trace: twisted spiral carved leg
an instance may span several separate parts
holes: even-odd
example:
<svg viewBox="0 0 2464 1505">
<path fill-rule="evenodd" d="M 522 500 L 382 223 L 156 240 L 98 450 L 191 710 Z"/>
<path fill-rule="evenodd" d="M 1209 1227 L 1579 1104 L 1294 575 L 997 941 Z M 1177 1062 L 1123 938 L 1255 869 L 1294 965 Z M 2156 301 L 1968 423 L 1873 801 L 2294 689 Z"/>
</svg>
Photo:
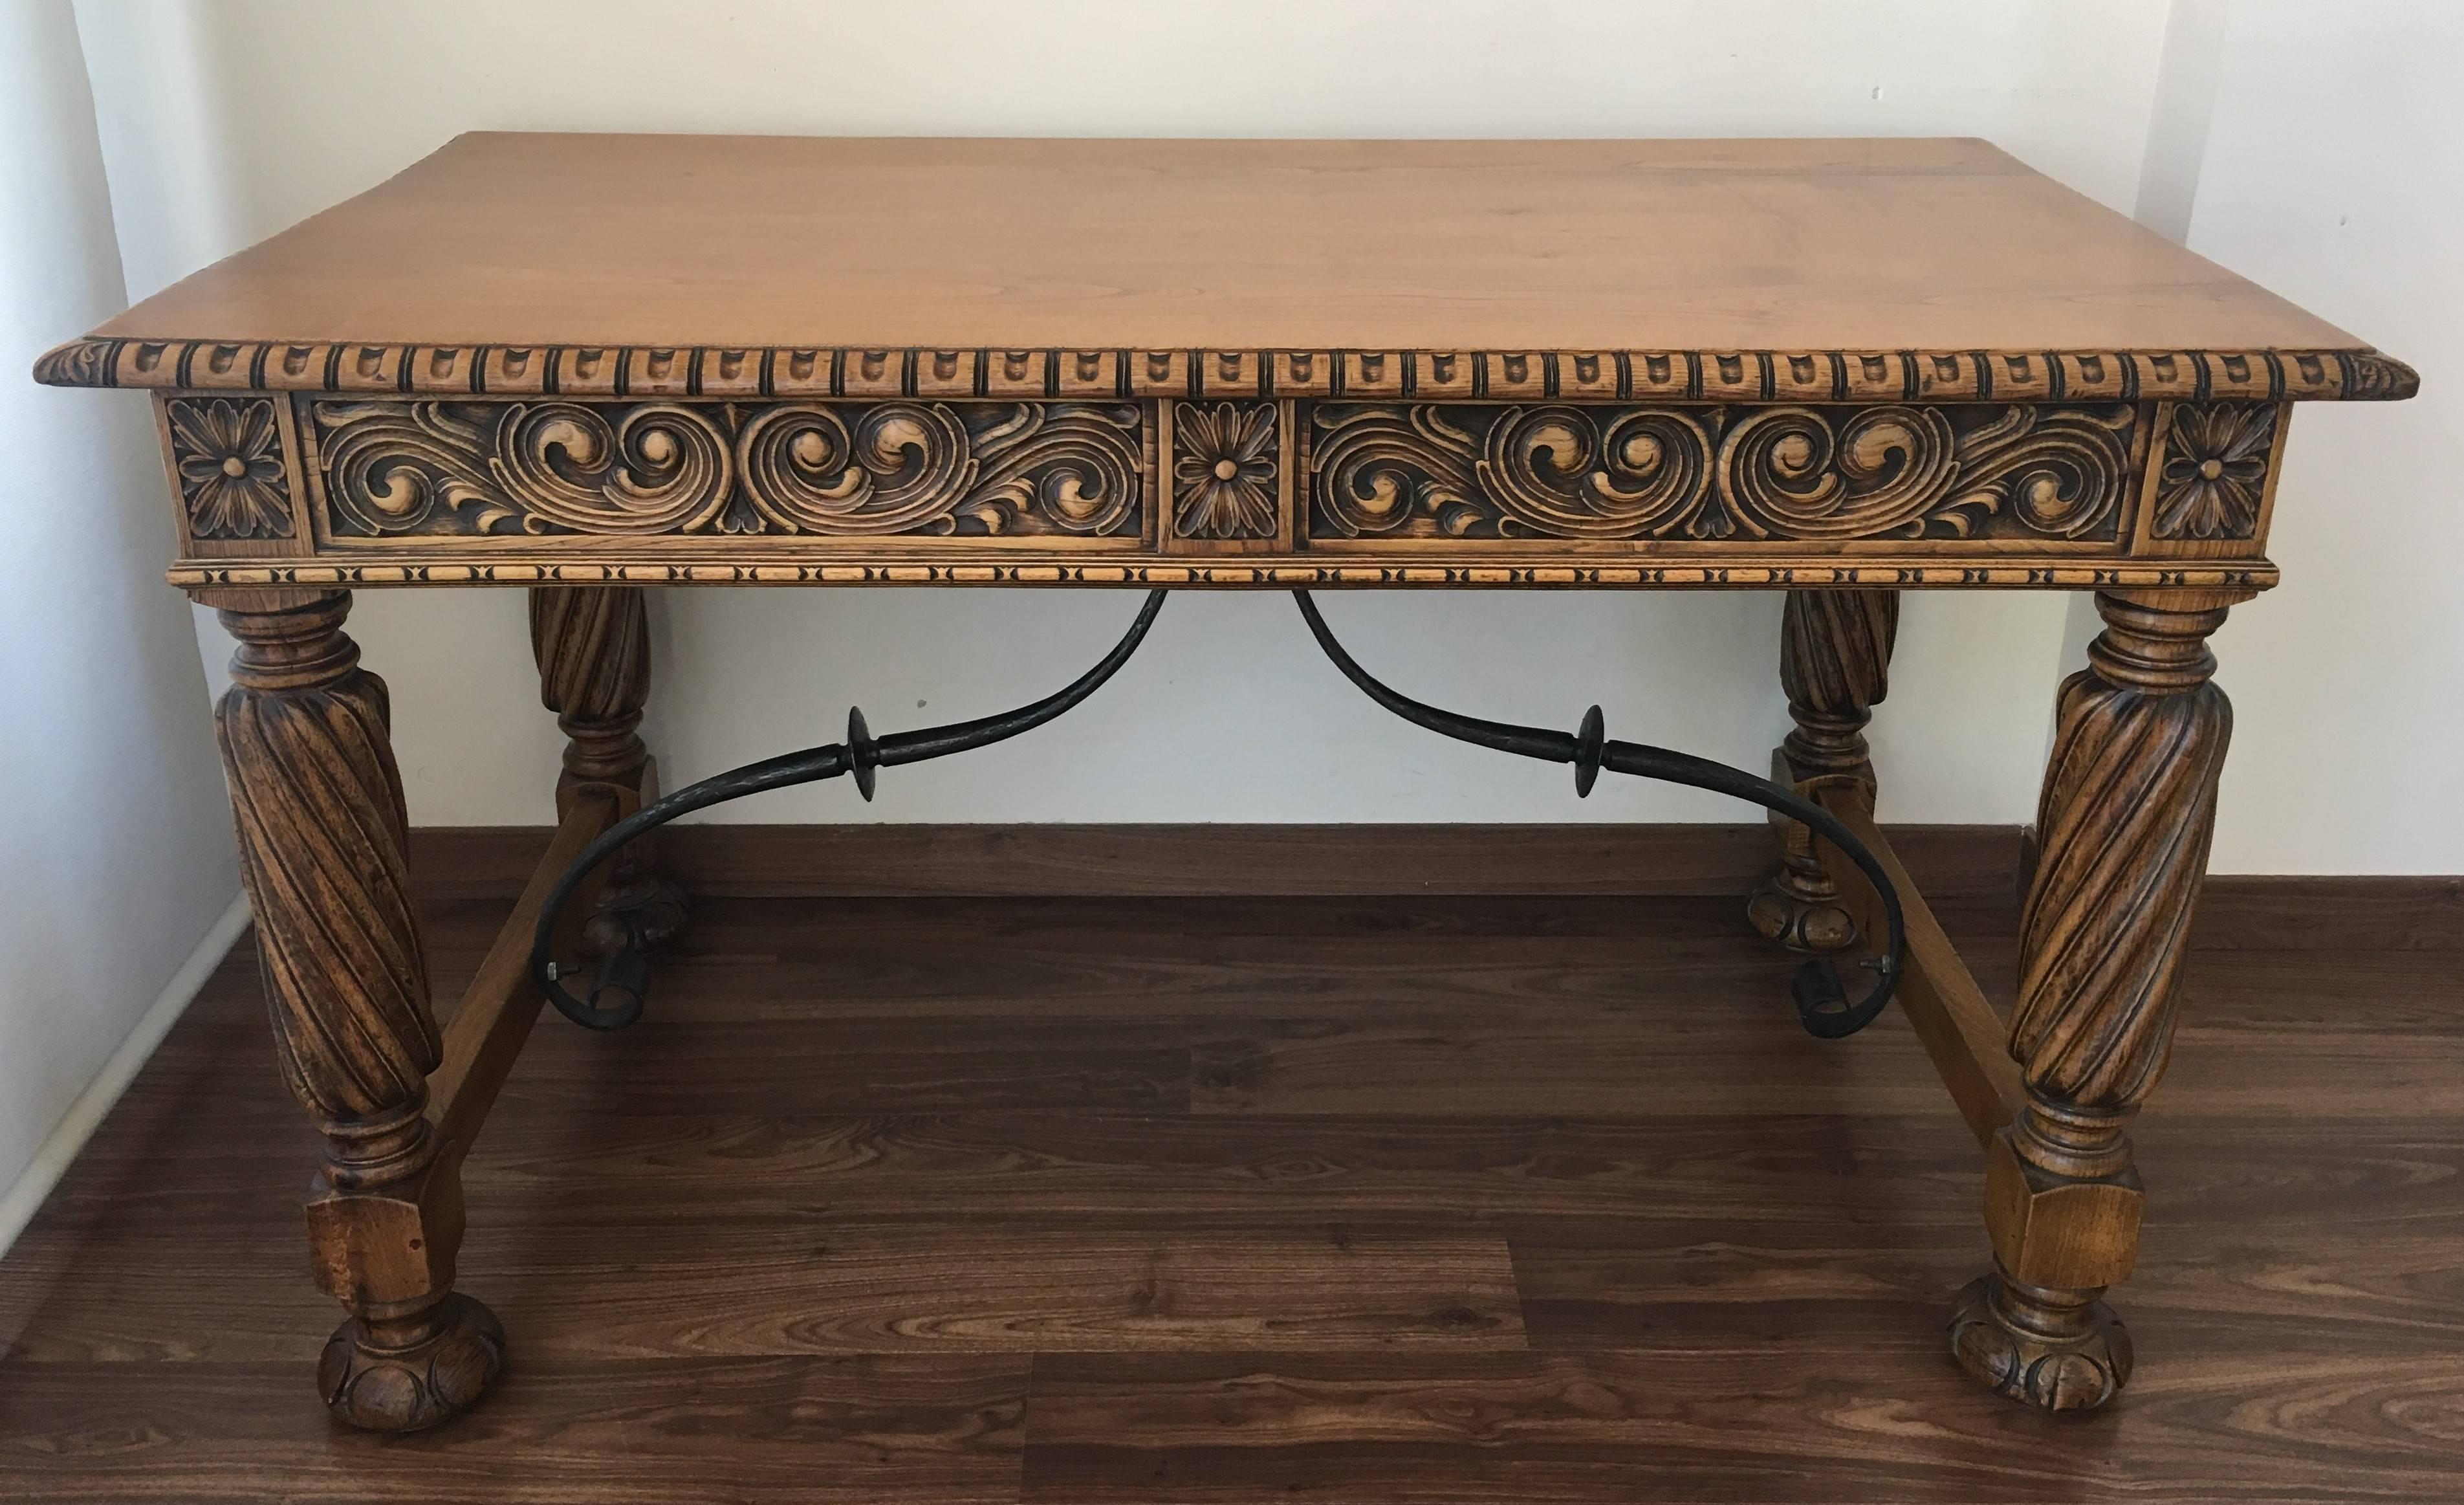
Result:
<svg viewBox="0 0 2464 1505">
<path fill-rule="evenodd" d="M 1951 1319 L 1951 1348 L 1963 1367 L 1999 1392 L 2049 1410 L 2092 1408 L 2110 1399 L 2129 1377 L 2133 1355 L 2126 1332 L 2101 1296 L 2133 1268 L 2143 1196 L 2126 1128 L 2167 1061 L 2180 964 L 2212 832 L 2216 788 L 2231 729 L 2230 702 L 2210 680 L 2215 664 L 2206 639 L 2224 621 L 2228 597 L 2121 593 L 2097 598 L 2106 628 L 2090 649 L 2090 667 L 2064 683 L 2037 822 L 2042 853 L 2022 913 L 2021 983 L 2007 1045 L 2022 1070 L 2026 1101 L 1989 1149 L 1986 1212 L 1997 1267 L 1963 1292 Z"/>
<path fill-rule="evenodd" d="M 1836 781 L 1857 783 L 1870 793 L 1876 783 L 1863 729 L 1887 692 L 1887 672 L 1898 622 L 1899 603 L 1896 591 L 1861 590 L 1789 591 L 1783 616 L 1781 675 L 1794 727 L 1773 755 L 1773 779 L 1804 787 Z M 1775 814 L 1771 819 L 1781 844 L 1781 865 L 1749 896 L 1748 918 L 1759 933 L 1794 950 L 1821 954 L 1854 946 L 1858 929 L 1815 850 L 1812 832 L 1801 824 Z"/>
<path fill-rule="evenodd" d="M 616 790 L 625 814 L 658 797 L 655 767 L 638 732 L 650 680 L 650 656 L 644 591 L 634 587 L 540 587 L 529 591 L 531 636 L 545 707 L 556 713 L 568 741 L 557 792 L 561 819 L 581 790 L 597 787 Z M 594 957 L 629 945 L 650 950 L 681 933 L 689 917 L 684 894 L 658 873 L 655 837 L 647 836 L 626 847 L 583 934 L 583 950 Z"/>
<path fill-rule="evenodd" d="M 323 1161 L 306 1208 L 318 1280 L 353 1314 L 327 1344 L 319 1383 L 334 1415 L 360 1428 L 402 1431 L 435 1425 L 471 1405 L 503 1367 L 503 1333 L 483 1305 L 451 1290 L 464 1216 L 456 1166 L 443 1160 L 424 1109 L 441 1050 L 407 875 L 407 825 L 383 681 L 359 668 L 359 649 L 341 630 L 350 605 L 346 593 L 271 591 L 221 593 L 212 600 L 239 645 L 217 718 L 277 1053 L 284 1077 L 323 1136 Z"/>
</svg>

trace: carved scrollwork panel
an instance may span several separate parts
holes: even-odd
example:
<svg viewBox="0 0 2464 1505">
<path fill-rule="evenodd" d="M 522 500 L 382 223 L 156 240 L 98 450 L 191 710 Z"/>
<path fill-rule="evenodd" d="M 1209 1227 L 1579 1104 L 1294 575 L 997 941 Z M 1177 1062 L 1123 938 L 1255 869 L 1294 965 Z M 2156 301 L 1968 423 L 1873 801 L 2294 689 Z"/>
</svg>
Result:
<svg viewBox="0 0 2464 1505">
<path fill-rule="evenodd" d="M 1139 409 L 1127 404 L 941 403 L 615 404 L 315 400 L 303 404 L 319 451 L 319 505 L 335 538 L 514 535 L 1031 536 L 1136 537 L 1141 525 L 1142 432 Z"/>
<path fill-rule="evenodd" d="M 2142 409 L 2128 405 L 2066 409 L 2026 406 L 1685 407 L 1319 404 L 1315 409 L 1309 512 L 1312 537 L 1722 541 L 1970 540 L 1999 538 L 2097 542 L 2115 541 L 2133 474 L 2131 454 Z"/>
</svg>

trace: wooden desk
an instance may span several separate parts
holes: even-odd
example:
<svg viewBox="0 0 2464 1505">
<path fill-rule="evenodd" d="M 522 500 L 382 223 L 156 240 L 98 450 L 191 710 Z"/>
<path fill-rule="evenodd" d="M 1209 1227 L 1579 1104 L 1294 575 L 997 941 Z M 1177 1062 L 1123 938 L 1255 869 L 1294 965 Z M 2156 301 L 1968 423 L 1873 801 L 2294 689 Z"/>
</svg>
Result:
<svg viewBox="0 0 2464 1505">
<path fill-rule="evenodd" d="M 472 1403 L 502 1365 L 504 1336 L 483 1305 L 452 1290 L 461 1160 L 539 1009 L 521 963 L 543 891 L 568 858 L 645 799 L 646 584 L 1784 587 L 1781 673 L 1795 721 L 1776 765 L 1881 852 L 1910 908 L 1911 962 L 1899 994 L 1984 1148 L 1994 1265 L 1957 1299 L 1951 1349 L 1986 1383 L 2038 1407 L 2100 1405 L 2128 1377 L 2130 1342 L 2101 1296 L 2131 1270 L 2143 1194 L 2125 1127 L 2165 1065 L 2182 941 L 2203 870 L 2231 715 L 2205 642 L 2228 609 L 2276 582 L 2263 548 L 2294 402 L 2409 397 L 2406 365 L 1970 141 L 1324 144 L 852 141 L 494 135 L 464 137 L 391 182 L 166 290 L 38 363 L 43 382 L 154 391 L 182 546 L 169 580 L 217 609 L 241 644 L 218 716 L 283 1070 L 326 1140 L 308 1217 L 320 1282 L 349 1309 L 319 1371 L 336 1414 L 373 1428 L 429 1426 Z M 1873 831 L 1867 744 L 1903 587 L 2095 589 L 2107 627 L 2060 697 L 2013 1018 L 1998 1019 Z M 544 698 L 569 735 L 557 842 L 448 1031 L 436 1029 L 405 878 L 405 820 L 383 689 L 341 629 L 356 587 L 526 585 Z M 1806 950 L 1850 947 L 1878 900 L 1837 852 L 1788 827 L 1778 872 L 1749 907 L 1764 932 Z"/>
</svg>

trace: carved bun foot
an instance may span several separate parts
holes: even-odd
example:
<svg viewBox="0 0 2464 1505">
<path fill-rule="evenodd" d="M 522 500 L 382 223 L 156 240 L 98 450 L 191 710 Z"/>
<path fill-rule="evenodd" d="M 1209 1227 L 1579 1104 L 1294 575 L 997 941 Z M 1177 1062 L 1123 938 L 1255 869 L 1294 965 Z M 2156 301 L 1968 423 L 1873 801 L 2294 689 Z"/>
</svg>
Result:
<svg viewBox="0 0 2464 1505">
<path fill-rule="evenodd" d="M 675 884 L 661 877 L 646 876 L 625 881 L 605 892 L 582 931 L 583 952 L 595 959 L 632 943 L 645 951 L 655 951 L 682 934 L 689 922 L 689 908 L 684 892 Z"/>
<path fill-rule="evenodd" d="M 1949 1334 L 1952 1354 L 1964 1369 L 1999 1394 L 2045 1411 L 2085 1411 L 2104 1405 L 2129 1379 L 2135 1355 L 2128 1332 L 2107 1304 L 2089 1294 L 2026 1286 L 1991 1273 L 1965 1287 L 1954 1303 Z"/>
<path fill-rule="evenodd" d="M 1812 879 L 1793 866 L 1784 864 L 1750 893 L 1747 908 L 1748 919 L 1757 933 L 1793 950 L 1812 954 L 1837 953 L 1855 946 L 1859 931 L 1827 876 Z"/>
<path fill-rule="evenodd" d="M 399 1347 L 385 1347 L 356 1318 L 342 1323 L 326 1344 L 319 1367 L 319 1390 L 336 1420 L 363 1429 L 402 1432 L 432 1428 L 467 1410 L 504 1369 L 506 1346 L 503 1329 L 493 1312 L 474 1298 L 457 1293 L 448 1295 L 433 1314 L 435 1327 L 424 1338 Z"/>
</svg>

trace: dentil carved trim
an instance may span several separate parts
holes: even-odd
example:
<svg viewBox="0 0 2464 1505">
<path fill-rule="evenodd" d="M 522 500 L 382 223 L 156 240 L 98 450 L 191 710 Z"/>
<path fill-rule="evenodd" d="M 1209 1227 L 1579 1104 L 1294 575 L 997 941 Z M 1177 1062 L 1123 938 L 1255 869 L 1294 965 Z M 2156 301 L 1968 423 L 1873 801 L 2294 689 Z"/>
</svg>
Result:
<svg viewBox="0 0 2464 1505">
<path fill-rule="evenodd" d="M 276 410 L 271 399 L 191 398 L 167 400 L 165 407 L 174 469 L 192 539 L 231 540 L 291 537 L 293 528 L 287 466 Z"/>
<path fill-rule="evenodd" d="M 2015 538 L 2112 541 L 2130 487 L 2132 444 L 2143 409 L 2127 404 L 2068 410 L 2024 406 L 1718 407 L 1418 406 L 1317 406 L 1309 515 L 1313 536 L 1699 541 Z"/>
<path fill-rule="evenodd" d="M 2158 479 L 2151 526 L 2154 538 L 2253 539 L 2257 533 L 2277 428 L 2277 409 L 2271 405 L 2233 404 L 2180 405 L 2173 409 Z"/>
<path fill-rule="evenodd" d="M 349 538 L 473 535 L 1021 535 L 1137 536 L 1143 463 L 1140 413 L 1129 404 L 637 404 L 318 401 L 303 404 L 317 442 L 319 501 L 333 535 Z"/>
<path fill-rule="evenodd" d="M 1229 540 L 1276 538 L 1279 520 L 1279 467 L 1277 411 L 1273 403 L 1222 404 L 1177 403 L 1174 413 L 1172 482 L 1177 531 L 1183 538 Z"/>
<path fill-rule="evenodd" d="M 1528 351 L 1199 350 L 444 345 L 87 337 L 50 350 L 34 364 L 35 380 L 54 386 L 444 395 L 768 398 L 1165 398 L 1541 399 L 1868 403 L 1942 402 L 2083 403 L 2155 400 L 2400 400 L 2415 395 L 2419 378 L 2409 365 L 2372 349 L 2131 351 L 2051 350 L 1560 350 Z"/>
</svg>

